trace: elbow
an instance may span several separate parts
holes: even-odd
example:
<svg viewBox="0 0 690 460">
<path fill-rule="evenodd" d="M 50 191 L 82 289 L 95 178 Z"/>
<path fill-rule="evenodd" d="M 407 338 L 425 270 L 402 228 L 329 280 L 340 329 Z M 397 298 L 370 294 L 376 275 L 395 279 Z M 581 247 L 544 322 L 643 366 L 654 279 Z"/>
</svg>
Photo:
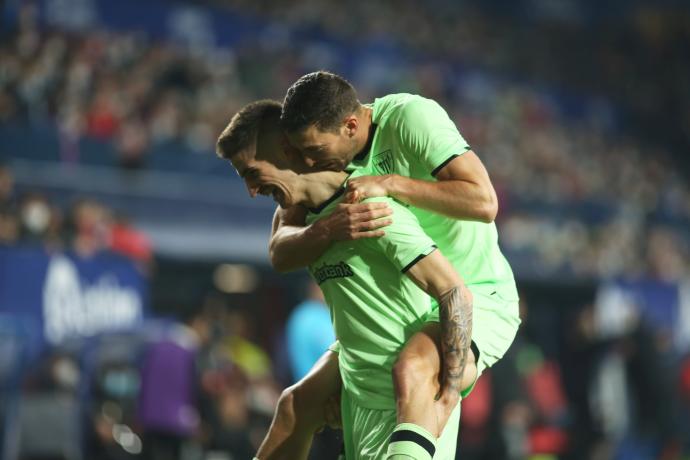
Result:
<svg viewBox="0 0 690 460">
<path fill-rule="evenodd" d="M 467 286 L 462 282 L 456 282 L 449 287 L 441 289 L 438 289 L 431 295 L 436 299 L 440 305 L 446 305 L 450 297 L 455 296 L 462 301 L 462 305 L 468 305 L 470 309 L 465 309 L 464 314 L 471 316 L 472 315 L 473 295 Z"/>
<path fill-rule="evenodd" d="M 282 274 L 290 272 L 293 268 L 289 264 L 285 257 L 281 257 L 281 253 L 279 249 L 272 239 L 269 245 L 269 257 L 270 263 L 273 269 L 277 272 Z"/>
<path fill-rule="evenodd" d="M 498 203 L 495 197 L 486 202 L 480 211 L 478 218 L 481 222 L 489 224 L 494 222 L 497 216 L 498 212 Z"/>
<path fill-rule="evenodd" d="M 283 274 L 287 273 L 291 271 L 290 267 L 279 259 L 272 256 L 271 257 L 270 259 L 271 265 L 275 271 L 281 274 Z"/>
<path fill-rule="evenodd" d="M 497 216 L 499 207 L 497 195 L 492 185 L 490 184 L 483 185 L 477 184 L 476 192 L 476 197 L 470 218 L 471 219 L 483 223 L 489 224 L 494 222 Z"/>
<path fill-rule="evenodd" d="M 270 256 L 270 261 L 271 265 L 275 271 L 281 274 L 288 273 L 296 269 L 290 265 L 285 261 L 280 259 L 280 257 L 277 257 L 272 254 Z"/>
</svg>

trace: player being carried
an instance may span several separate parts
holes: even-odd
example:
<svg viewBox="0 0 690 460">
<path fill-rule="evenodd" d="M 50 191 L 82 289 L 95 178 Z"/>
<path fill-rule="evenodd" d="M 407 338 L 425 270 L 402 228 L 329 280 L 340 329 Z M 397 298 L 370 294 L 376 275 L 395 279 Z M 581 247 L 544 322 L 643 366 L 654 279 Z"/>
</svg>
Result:
<svg viewBox="0 0 690 460">
<path fill-rule="evenodd" d="M 330 308 L 338 343 L 298 385 L 297 396 L 319 402 L 310 406 L 315 410 L 298 411 L 294 418 L 280 413 L 291 409 L 291 396 L 283 396 L 269 439 L 257 454 L 257 458 L 306 458 L 313 433 L 325 422 L 320 409 L 339 387 L 338 363 L 345 382 L 341 399 L 346 459 L 387 459 L 454 459 L 459 421 L 459 394 L 461 388 L 470 388 L 476 377 L 476 367 L 470 351 L 472 320 L 471 295 L 456 272 L 421 228 L 416 218 L 406 207 L 387 197 L 371 199 L 387 203 L 394 212 L 395 220 L 381 237 L 343 241 L 333 245 L 309 267 Z M 270 195 L 283 207 L 302 206 L 308 210 L 307 221 L 316 221 L 331 214 L 343 199 L 345 180 L 358 174 L 325 171 L 299 174 L 300 165 L 291 163 L 281 147 L 282 133 L 279 126 L 280 104 L 272 101 L 260 101 L 243 108 L 234 118 L 219 140 L 218 151 L 230 160 L 242 177 L 261 194 Z M 407 395 L 399 400 L 397 415 L 391 373 L 396 359 L 426 346 L 435 351 L 427 359 L 437 361 L 431 366 L 436 372 L 416 376 L 419 384 L 403 391 Z M 440 363 L 438 321 L 452 329 L 452 337 L 444 346 L 446 360 L 452 362 L 437 402 Z M 433 309 L 429 295 L 438 300 L 440 307 Z M 270 444 L 279 438 L 281 432 L 290 436 Z"/>
</svg>

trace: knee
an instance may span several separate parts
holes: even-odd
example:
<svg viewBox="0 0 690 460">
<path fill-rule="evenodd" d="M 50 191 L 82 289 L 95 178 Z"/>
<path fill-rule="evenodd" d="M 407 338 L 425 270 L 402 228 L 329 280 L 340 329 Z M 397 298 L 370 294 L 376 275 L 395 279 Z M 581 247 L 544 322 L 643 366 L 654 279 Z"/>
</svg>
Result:
<svg viewBox="0 0 690 460">
<path fill-rule="evenodd" d="M 278 401 L 276 411 L 276 418 L 282 421 L 281 423 L 292 426 L 296 425 L 298 412 L 295 402 L 296 400 L 295 393 L 296 391 L 293 385 L 283 390 Z"/>
<path fill-rule="evenodd" d="M 438 369 L 434 369 L 429 360 L 416 354 L 401 354 L 395 363 L 392 370 L 392 374 L 395 391 L 398 398 L 406 398 L 414 393 L 434 385 L 438 386 Z"/>
<path fill-rule="evenodd" d="M 283 390 L 279 399 L 276 411 L 278 417 L 283 425 L 299 429 L 318 425 L 323 415 L 320 409 L 307 392 L 307 390 L 298 383 Z"/>
</svg>

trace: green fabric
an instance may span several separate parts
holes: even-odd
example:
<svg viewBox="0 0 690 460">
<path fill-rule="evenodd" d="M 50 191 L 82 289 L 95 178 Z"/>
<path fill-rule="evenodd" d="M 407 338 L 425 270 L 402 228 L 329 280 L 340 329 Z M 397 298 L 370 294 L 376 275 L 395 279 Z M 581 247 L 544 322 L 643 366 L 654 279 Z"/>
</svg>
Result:
<svg viewBox="0 0 690 460">
<path fill-rule="evenodd" d="M 388 448 L 388 441 L 397 424 L 395 410 L 379 410 L 366 408 L 359 406 L 344 388 L 341 394 L 341 412 L 343 427 L 343 437 L 345 448 L 345 459 L 350 460 L 378 460 L 385 459 Z M 432 460 L 454 460 L 458 439 L 461 405 L 458 403 L 441 435 L 436 441 L 436 452 Z"/>
<path fill-rule="evenodd" d="M 312 277 L 319 283 L 331 312 L 331 317 L 338 342 L 330 347 L 339 353 L 339 366 L 343 385 L 361 406 L 376 409 L 395 409 L 394 391 L 392 381 L 392 366 L 408 339 L 423 327 L 423 318 L 429 314 L 432 300 L 401 271 L 417 259 L 432 252 L 436 246 L 422 230 L 415 216 L 404 206 L 389 198 L 378 198 L 371 201 L 386 201 L 394 211 L 393 224 L 387 228 L 384 237 L 337 242 L 309 267 Z M 319 213 L 310 213 L 307 217 L 308 224 L 331 213 L 338 203 L 337 198 Z"/>
<path fill-rule="evenodd" d="M 452 158 L 463 154 L 470 149 L 443 108 L 433 100 L 410 94 L 392 94 L 375 100 L 370 106 L 373 110 L 372 120 L 377 126 L 370 150 L 361 158 L 357 158 L 346 168 L 353 176 L 394 174 L 423 180 L 435 180 L 431 173 Z M 442 253 L 450 260 L 473 293 L 498 291 L 504 299 L 518 301 L 518 296 L 512 272 L 498 245 L 498 236 L 495 224 L 456 220 L 422 209 L 410 207 L 424 230 L 438 246 Z"/>
</svg>

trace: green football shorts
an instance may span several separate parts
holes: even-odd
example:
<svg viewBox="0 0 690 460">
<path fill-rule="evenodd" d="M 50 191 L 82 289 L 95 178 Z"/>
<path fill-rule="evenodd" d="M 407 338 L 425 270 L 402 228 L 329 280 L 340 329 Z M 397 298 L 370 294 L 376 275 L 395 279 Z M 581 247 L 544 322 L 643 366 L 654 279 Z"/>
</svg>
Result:
<svg viewBox="0 0 690 460">
<path fill-rule="evenodd" d="M 396 410 L 378 410 L 364 408 L 358 405 L 348 396 L 347 391 L 343 390 L 341 396 L 341 412 L 345 450 L 345 460 L 384 460 L 387 451 L 389 439 L 397 424 Z M 456 450 L 460 420 L 461 404 L 458 403 L 440 437 L 437 441 L 436 451 L 433 460 L 454 460 Z"/>
</svg>

